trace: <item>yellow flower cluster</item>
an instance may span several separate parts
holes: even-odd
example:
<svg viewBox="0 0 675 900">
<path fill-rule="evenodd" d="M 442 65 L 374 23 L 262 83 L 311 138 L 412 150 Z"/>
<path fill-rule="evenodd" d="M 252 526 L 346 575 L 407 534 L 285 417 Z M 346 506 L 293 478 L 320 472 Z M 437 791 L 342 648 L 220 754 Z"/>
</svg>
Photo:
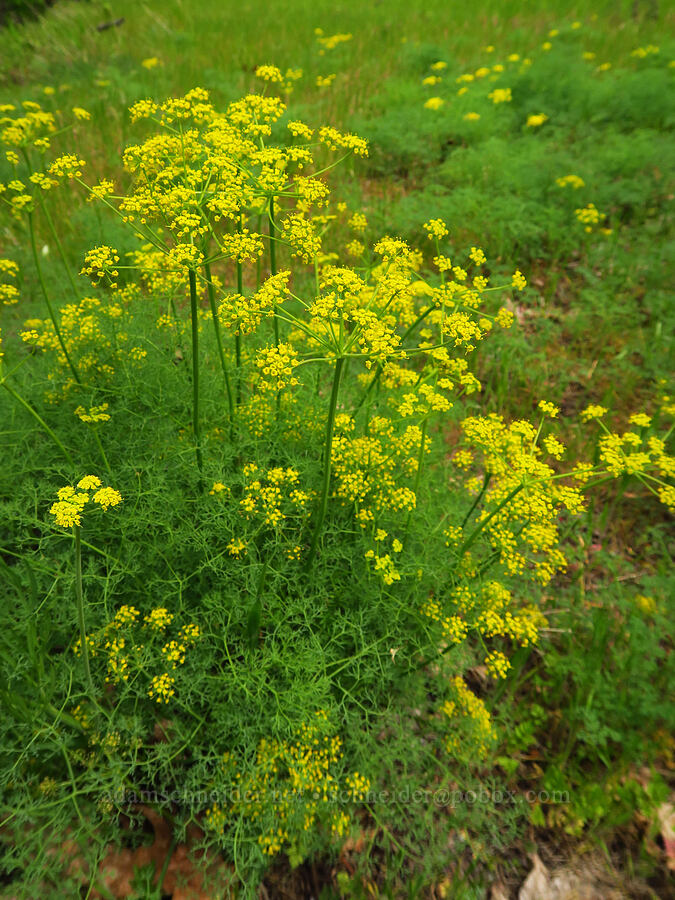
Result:
<svg viewBox="0 0 675 900">
<path fill-rule="evenodd" d="M 3 304 L 9 306 L 18 303 L 19 293 L 17 288 L 14 284 L 2 281 L 0 284 L 0 300 Z M 16 279 L 19 273 L 19 269 L 18 265 L 15 261 L 8 259 L 0 259 L 0 276 L 4 278 Z"/>
<path fill-rule="evenodd" d="M 87 252 L 85 256 L 85 264 L 80 273 L 89 276 L 94 285 L 98 284 L 106 275 L 112 288 L 118 286 L 115 280 L 119 274 L 116 266 L 120 258 L 115 250 L 107 246 L 99 246 Z"/>
<path fill-rule="evenodd" d="M 530 575 L 543 584 L 548 583 L 556 572 L 567 564 L 559 545 L 558 522 L 562 509 L 575 514 L 583 509 L 583 500 L 579 490 L 560 481 L 552 468 L 541 461 L 542 450 L 538 445 L 539 432 L 529 422 L 518 420 L 507 426 L 499 415 L 492 414 L 486 417 L 469 417 L 461 424 L 468 445 L 482 454 L 484 471 L 491 478 L 484 496 L 484 507 L 478 516 L 477 522 L 484 525 L 486 535 L 501 563 L 511 575 Z M 560 456 L 565 448 L 559 441 L 549 442 L 547 450 L 555 456 Z M 543 411 L 549 415 L 557 414 L 557 407 L 543 400 Z"/>
<path fill-rule="evenodd" d="M 666 440 L 650 432 L 651 418 L 642 412 L 630 417 L 630 423 L 640 428 L 640 432 L 629 430 L 621 434 L 612 432 L 602 426 L 604 433 L 598 441 L 599 457 L 605 471 L 615 478 L 624 475 L 636 475 L 650 491 L 658 496 L 661 502 L 671 509 L 675 509 L 675 488 L 665 480 L 675 478 L 675 457 L 666 453 Z"/>
<path fill-rule="evenodd" d="M 581 416 L 582 421 L 586 422 L 592 419 L 599 419 L 607 413 L 607 409 L 599 405 L 591 404 L 582 411 Z"/>
<path fill-rule="evenodd" d="M 296 256 L 310 262 L 320 250 L 320 239 L 308 214 L 311 204 L 323 205 L 328 190 L 320 179 L 300 175 L 300 171 L 313 162 L 312 129 L 298 121 L 287 125 L 294 137 L 307 141 L 306 145 L 278 146 L 270 141 L 273 126 L 286 111 L 280 98 L 251 94 L 230 103 L 223 113 L 214 108 L 205 89 L 195 88 L 183 97 L 172 98 L 159 105 L 151 101 L 140 101 L 131 108 L 132 121 L 151 117 L 161 128 L 142 143 L 125 148 L 124 167 L 136 178 L 129 193 L 121 201 L 118 207 L 126 222 L 146 227 L 157 224 L 168 236 L 153 242 L 157 251 L 165 255 L 173 268 L 197 268 L 205 258 L 200 249 L 209 241 L 216 242 L 216 259 L 233 258 L 240 262 L 258 259 L 263 249 L 262 237 L 241 227 L 244 218 L 267 210 L 270 199 L 280 195 L 296 202 L 297 210 L 280 219 L 281 232 Z M 363 156 L 368 151 L 364 140 L 326 126 L 319 130 L 319 142 L 333 149 L 346 149 Z M 264 65 L 257 68 L 256 75 L 269 84 L 277 84 L 287 91 L 302 73 L 298 70 L 288 70 L 285 75 L 276 66 Z"/>
<path fill-rule="evenodd" d="M 496 733 L 491 721 L 490 715 L 485 705 L 468 687 L 459 675 L 451 680 L 453 699 L 446 701 L 441 710 L 453 725 L 453 732 L 446 740 L 446 748 L 449 753 L 460 755 L 464 752 L 470 755 L 487 756 L 496 738 Z"/>
<path fill-rule="evenodd" d="M 527 286 L 527 282 L 525 278 L 522 273 L 518 270 L 512 275 L 512 286 L 518 290 L 523 290 Z"/>
<path fill-rule="evenodd" d="M 338 33 L 328 36 L 324 36 L 323 29 L 318 28 L 314 30 L 319 44 L 324 50 L 332 50 L 337 46 L 345 42 L 350 41 L 354 36 L 350 33 Z"/>
<path fill-rule="evenodd" d="M 535 606 L 519 607 L 511 592 L 499 581 L 493 579 L 485 582 L 476 588 L 466 583 L 459 583 L 442 598 L 429 598 L 421 608 L 422 614 L 440 626 L 439 650 L 448 644 L 460 644 L 472 633 L 480 636 L 483 642 L 496 637 L 507 637 L 524 647 L 537 642 L 540 628 L 546 624 L 546 619 Z M 458 543 L 462 536 L 462 529 L 455 526 L 445 531 L 451 535 L 448 546 Z M 495 660 L 495 667 L 503 655 L 494 650 L 489 657 Z M 509 667 L 500 662 L 503 678 Z"/>
<path fill-rule="evenodd" d="M 361 436 L 355 434 L 352 420 L 347 416 L 339 416 L 336 421 L 336 433 L 332 448 L 332 466 L 334 477 L 334 495 L 342 502 L 353 505 L 357 522 L 364 528 L 385 513 L 414 510 L 416 503 L 415 491 L 403 481 L 413 478 L 418 466 L 420 451 L 427 453 L 431 442 L 418 425 L 409 425 L 400 434 L 390 418 L 379 416 L 370 421 L 369 434 Z"/>
<path fill-rule="evenodd" d="M 59 329 L 71 356 L 76 362 L 80 374 L 89 376 L 96 382 L 108 380 L 114 373 L 114 363 L 122 360 L 137 363 L 146 352 L 140 348 L 129 347 L 130 339 L 126 330 L 119 327 L 121 319 L 127 327 L 133 320 L 122 295 L 119 291 L 111 302 L 103 303 L 98 298 L 85 298 L 78 303 L 66 304 L 59 312 Z M 75 384 L 69 377 L 69 367 L 51 320 L 29 319 L 24 322 L 24 329 L 20 334 L 23 341 L 49 354 L 54 354 L 56 367 L 48 376 L 51 381 L 61 385 L 61 392 L 66 393 Z M 48 394 L 48 400 L 56 401 L 59 395 L 55 392 Z"/>
<path fill-rule="evenodd" d="M 319 88 L 325 88 L 330 87 L 334 80 L 337 74 L 333 73 L 326 76 L 317 76 L 315 84 Z"/>
<path fill-rule="evenodd" d="M 277 308 L 285 299 L 289 293 L 288 282 L 290 275 L 290 271 L 284 270 L 266 279 L 258 291 L 250 297 L 245 297 L 239 294 L 226 295 L 218 309 L 218 315 L 220 320 L 225 327 L 232 329 L 235 334 L 248 334 L 253 332 L 260 324 L 263 318 L 268 318 L 273 316 Z"/>
<path fill-rule="evenodd" d="M 167 704 L 175 694 L 175 677 L 165 670 L 175 670 L 184 664 L 189 650 L 194 647 L 201 636 L 200 627 L 194 623 L 189 623 L 179 628 L 175 637 L 161 644 L 157 643 L 174 620 L 174 615 L 163 607 L 153 608 L 140 622 L 140 612 L 135 606 L 123 605 L 117 611 L 111 620 L 95 633 L 87 635 L 87 647 L 92 658 L 102 655 L 106 662 L 106 681 L 116 685 L 128 681 L 133 673 L 145 673 L 149 667 L 161 667 L 162 671 L 151 677 L 146 695 L 158 703 Z M 74 648 L 78 655 L 81 649 L 79 639 Z"/>
<path fill-rule="evenodd" d="M 281 70 L 272 65 L 261 65 L 256 68 L 255 73 L 256 77 L 268 82 L 277 82 L 281 83 L 284 79 Z"/>
<path fill-rule="evenodd" d="M 429 239 L 436 239 L 441 240 L 449 234 L 448 229 L 445 223 L 440 219 L 432 219 L 422 225 L 427 232 Z"/>
<path fill-rule="evenodd" d="M 596 226 L 604 219 L 604 215 L 597 209 L 593 203 L 589 203 L 585 208 L 577 208 L 575 211 L 575 215 L 578 221 L 584 225 L 584 230 L 589 233 L 593 231 L 594 226 Z"/>
<path fill-rule="evenodd" d="M 555 182 L 558 187 L 570 187 L 576 190 L 585 186 L 585 183 L 581 177 L 573 174 L 557 177 Z"/>
<path fill-rule="evenodd" d="M 365 558 L 373 563 L 373 569 L 379 576 L 384 584 L 389 586 L 396 582 L 401 580 L 401 576 L 389 554 L 379 555 L 374 552 L 371 548 L 365 552 Z"/>
<path fill-rule="evenodd" d="M 300 213 L 295 213 L 286 217 L 282 223 L 282 234 L 290 246 L 292 256 L 300 259 L 305 263 L 311 263 L 321 251 L 321 239 L 316 233 L 312 221 Z"/>
<path fill-rule="evenodd" d="M 279 528 L 288 518 L 292 524 L 298 521 L 302 522 L 309 514 L 308 505 L 311 499 L 311 494 L 296 487 L 299 482 L 299 472 L 292 468 L 280 468 L 260 469 L 256 463 L 250 463 L 243 468 L 244 482 L 244 494 L 240 502 L 240 510 L 245 519 L 257 521 L 262 527 Z"/>
<path fill-rule="evenodd" d="M 257 840 L 264 854 L 273 856 L 285 850 L 300 859 L 305 851 L 307 837 L 321 825 L 329 827 L 333 835 L 342 837 L 349 825 L 349 815 L 338 807 L 338 797 L 342 788 L 354 803 L 366 798 L 370 788 L 370 780 L 357 771 L 347 774 L 341 784 L 340 773 L 343 763 L 342 741 L 334 732 L 325 710 L 318 710 L 310 721 L 302 723 L 290 740 L 262 739 L 258 744 L 255 762 L 247 771 L 239 767 L 234 757 L 228 753 L 224 757 L 219 778 L 232 800 L 228 805 L 215 804 L 206 812 L 205 821 L 210 830 L 221 832 L 231 819 L 251 823 L 258 831 Z"/>
<path fill-rule="evenodd" d="M 144 619 L 145 624 L 154 631 L 161 631 L 173 622 L 173 614 L 169 612 L 166 608 L 159 607 L 152 610 Z"/>
<path fill-rule="evenodd" d="M 456 614 L 445 615 L 439 602 L 432 598 L 427 601 L 423 606 L 421 611 L 426 616 L 441 625 L 443 640 L 452 644 L 459 644 L 465 639 L 468 633 L 468 626 L 465 620 Z"/>
<path fill-rule="evenodd" d="M 54 134 L 58 130 L 54 114 L 43 110 L 39 104 L 31 101 L 23 101 L 23 113 L 14 117 L 5 115 L 10 112 L 20 112 L 12 104 L 4 104 L 0 109 L 0 113 L 4 113 L 0 119 L 0 141 L 9 147 L 22 148 L 33 146 L 42 151 L 48 149 L 50 145 L 49 136 Z"/>
<path fill-rule="evenodd" d="M 248 544 L 246 540 L 239 538 L 234 538 L 228 542 L 227 547 L 228 553 L 232 556 L 238 559 L 246 556 Z"/>
<path fill-rule="evenodd" d="M 115 506 L 122 502 L 122 496 L 118 491 L 110 487 L 102 487 L 100 479 L 92 474 L 82 477 L 75 487 L 69 485 L 61 488 L 57 492 L 58 500 L 50 507 L 50 513 L 54 516 L 56 524 L 65 528 L 81 525 L 81 518 L 85 507 L 90 501 L 100 506 L 106 511 L 111 506 Z M 93 491 L 93 496 L 89 494 Z"/>
<path fill-rule="evenodd" d="M 167 673 L 163 673 L 152 678 L 148 692 L 148 696 L 153 699 L 158 703 L 168 704 L 170 700 L 175 694 L 174 684 L 176 679 Z"/>
<path fill-rule="evenodd" d="M 256 355 L 256 365 L 259 371 L 258 388 L 264 392 L 282 390 L 288 386 L 293 387 L 299 383 L 293 372 L 298 363 L 297 352 L 291 343 L 281 343 L 276 346 L 259 349 Z"/>
<path fill-rule="evenodd" d="M 489 99 L 491 99 L 495 105 L 506 102 L 511 102 L 512 99 L 511 88 L 497 88 L 488 94 Z"/>
<path fill-rule="evenodd" d="M 631 56 L 639 59 L 643 59 L 651 55 L 655 55 L 660 52 L 660 48 L 655 45 L 645 45 L 647 46 L 637 48 L 631 52 Z"/>
<path fill-rule="evenodd" d="M 485 659 L 485 663 L 489 675 L 495 679 L 506 678 L 508 672 L 511 667 L 511 664 L 505 655 L 498 651 L 491 651 Z"/>
<path fill-rule="evenodd" d="M 66 154 L 59 157 L 52 162 L 49 168 L 49 174 L 57 178 L 72 179 L 81 177 L 82 173 L 81 169 L 85 166 L 85 161 L 73 154 Z"/>
<path fill-rule="evenodd" d="M 86 409 L 82 406 L 78 406 L 75 410 L 75 415 L 83 422 L 93 424 L 109 421 L 111 417 L 107 412 L 109 406 L 108 402 L 103 404 Z"/>
</svg>

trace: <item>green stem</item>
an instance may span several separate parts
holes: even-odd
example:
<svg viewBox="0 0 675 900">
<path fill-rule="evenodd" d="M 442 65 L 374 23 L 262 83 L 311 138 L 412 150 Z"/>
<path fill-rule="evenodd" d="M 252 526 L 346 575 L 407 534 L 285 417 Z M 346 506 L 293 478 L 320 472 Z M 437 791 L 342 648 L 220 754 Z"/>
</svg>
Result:
<svg viewBox="0 0 675 900">
<path fill-rule="evenodd" d="M 262 277 L 262 256 L 258 256 L 256 264 L 256 291 L 260 289 Z M 261 233 L 262 223 L 262 216 L 260 213 L 257 217 L 257 222 L 256 229 L 257 233 Z"/>
<path fill-rule="evenodd" d="M 484 495 L 492 476 L 491 473 L 485 472 L 484 479 L 482 487 L 475 499 L 471 507 L 465 516 L 461 525 L 462 530 L 464 528 Z"/>
<path fill-rule="evenodd" d="M 324 467 L 322 493 L 313 535 L 305 570 L 310 571 L 316 552 L 327 509 L 331 470 L 332 444 L 337 403 L 344 359 L 338 358 L 336 363 L 328 413 L 324 451 Z"/>
<path fill-rule="evenodd" d="M 236 399 L 237 405 L 241 405 L 241 336 L 238 330 L 235 336 L 235 357 L 237 370 L 236 387 Z M 242 262 L 238 259 L 236 265 L 237 291 L 239 295 L 243 296 L 243 269 Z M 240 216 L 237 221 L 237 231 L 241 235 L 242 227 Z"/>
<path fill-rule="evenodd" d="M 499 504 L 477 527 L 470 536 L 460 547 L 457 552 L 458 557 L 461 557 L 470 547 L 475 541 L 488 523 L 495 516 L 524 488 L 524 484 L 520 484 L 513 489 Z"/>
<path fill-rule="evenodd" d="M 82 580 L 82 566 L 81 562 L 82 558 L 81 546 L 80 527 L 76 525 L 73 528 L 75 543 L 76 571 L 76 596 L 80 635 L 82 657 L 84 661 L 88 685 L 93 696 L 94 688 L 90 667 L 85 625 Z"/>
<path fill-rule="evenodd" d="M 79 374 L 68 352 L 52 307 L 42 272 L 37 251 L 33 219 L 33 214 L 31 211 L 28 216 L 30 238 L 33 258 L 41 289 L 58 340 L 65 357 L 73 375 L 78 385 L 82 384 Z"/>
<path fill-rule="evenodd" d="M 234 408 L 234 403 L 227 366 L 224 354 L 220 329 L 215 301 L 215 294 L 211 276 L 211 272 L 209 264 L 205 262 L 204 267 L 207 284 L 208 297 L 211 310 L 217 346 L 225 383 L 230 415 L 230 425 L 231 437 L 233 437 L 233 427 L 235 411 Z"/>
<path fill-rule="evenodd" d="M 190 268 L 189 273 L 190 301 L 191 307 L 192 343 L 192 371 L 193 393 L 193 429 L 197 462 L 199 473 L 199 488 L 203 490 L 202 476 L 203 472 L 203 463 L 201 445 L 199 407 L 199 355 L 198 311 L 196 281 L 196 272 Z"/>
<path fill-rule="evenodd" d="M 108 473 L 112 479 L 112 471 L 108 459 L 97 431 L 94 425 L 94 436 L 105 466 Z"/>
<path fill-rule="evenodd" d="M 424 458 L 424 454 L 426 438 L 428 419 L 424 418 L 422 425 L 422 431 L 419 451 L 417 463 L 417 469 L 415 478 L 414 491 L 416 500 L 417 500 Z M 405 526 L 403 543 L 405 544 L 408 534 L 409 527 L 412 517 L 412 510 L 409 510 Z"/>
<path fill-rule="evenodd" d="M 271 197 L 269 204 L 269 226 L 270 248 L 270 269 L 272 277 L 277 274 L 276 255 L 276 227 L 274 217 L 274 197 Z M 274 316 L 274 326 L 275 344 L 278 348 L 279 342 L 279 324 L 275 305 Z"/>
<path fill-rule="evenodd" d="M 7 384 L 6 380 L 3 379 L 0 383 L 9 393 L 17 401 L 33 416 L 44 430 L 52 439 L 59 448 L 68 462 L 74 467 L 73 460 L 68 451 L 54 432 L 46 423 L 32 406 L 25 401 L 16 391 Z"/>
<path fill-rule="evenodd" d="M 79 299 L 79 292 L 75 283 L 70 265 L 69 264 L 62 245 L 50 214 L 47 208 L 46 204 L 42 203 L 42 209 L 44 214 L 49 228 L 56 245 L 65 270 L 73 290 L 76 300 Z"/>
</svg>

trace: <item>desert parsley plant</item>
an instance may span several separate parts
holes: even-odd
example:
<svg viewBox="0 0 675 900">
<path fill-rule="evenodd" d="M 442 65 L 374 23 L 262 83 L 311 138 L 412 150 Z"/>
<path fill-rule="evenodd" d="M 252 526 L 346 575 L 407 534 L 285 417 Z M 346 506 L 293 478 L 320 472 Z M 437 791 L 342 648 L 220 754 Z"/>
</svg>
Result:
<svg viewBox="0 0 675 900">
<path fill-rule="evenodd" d="M 498 736 L 485 697 L 467 674 L 479 664 L 495 682 L 508 677 L 514 649 L 535 645 L 546 622 L 536 596 L 566 565 L 560 527 L 584 510 L 584 485 L 632 474 L 671 506 L 669 428 L 638 414 L 625 434 L 602 433 L 595 461 L 566 460 L 557 406 L 543 397 L 531 420 L 465 414 L 465 400 L 481 388 L 470 361 L 492 332 L 512 326 L 511 297 L 527 285 L 522 272 L 496 280 L 480 246 L 450 256 L 447 223 L 436 217 L 424 223 L 427 254 L 388 234 L 368 245 L 362 213 L 332 202 L 326 175 L 339 156 L 368 154 L 362 138 L 293 119 L 273 89 L 287 77 L 271 65 L 257 72 L 267 88 L 217 109 L 201 87 L 165 102 L 139 101 L 130 110 L 140 141 L 123 150 L 124 184 L 86 180 L 87 163 L 70 150 L 50 158 L 50 121 L 17 113 L 1 132 L 17 174 L 4 193 L 16 216 L 50 215 L 25 184 L 80 192 L 129 230 L 135 248 L 124 254 L 105 242 L 89 250 L 73 280 L 74 298 L 57 310 L 37 269 L 47 315 L 30 319 L 5 347 L 0 374 L 11 420 L 39 435 L 37 454 L 19 460 L 20 488 L 7 504 L 19 524 L 8 541 L 18 605 L 9 620 L 17 641 L 3 641 L 1 690 L 9 713 L 1 758 L 9 795 L 3 833 L 7 863 L 28 895 L 58 884 L 105 886 L 102 849 L 149 808 L 169 823 L 177 842 L 191 834 L 197 849 L 225 860 L 216 878 L 251 897 L 273 858 L 285 853 L 293 864 L 337 849 L 362 818 L 379 817 L 377 795 L 401 758 L 424 760 L 436 779 L 491 756 Z M 348 266 L 331 238 L 342 217 L 355 233 Z M 81 862 L 68 866 L 52 847 L 58 832 L 67 833 Z M 389 744 L 385 736 L 414 715 L 416 726 Z M 492 103 L 509 102 L 495 87 Z M 600 409 L 584 415 L 602 423 Z M 667 398 L 659 410 L 673 417 Z"/>
</svg>

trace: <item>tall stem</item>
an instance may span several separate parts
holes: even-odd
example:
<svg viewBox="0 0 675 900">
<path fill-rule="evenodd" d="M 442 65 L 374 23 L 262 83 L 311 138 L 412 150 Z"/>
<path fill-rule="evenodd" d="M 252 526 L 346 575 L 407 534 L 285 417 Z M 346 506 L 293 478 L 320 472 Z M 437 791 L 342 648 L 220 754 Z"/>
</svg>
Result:
<svg viewBox="0 0 675 900">
<path fill-rule="evenodd" d="M 420 441 L 420 445 L 417 463 L 417 469 L 415 477 L 414 491 L 416 500 L 418 496 L 421 475 L 424 459 L 428 419 L 424 418 L 422 425 L 422 429 Z M 412 517 L 412 510 L 409 510 L 407 518 L 404 533 L 404 544 L 407 538 L 410 524 Z"/>
<path fill-rule="evenodd" d="M 237 372 L 236 383 L 236 400 L 238 406 L 241 402 L 241 336 L 238 330 L 235 334 L 235 356 Z M 243 295 L 243 268 L 241 260 L 237 259 L 236 266 L 237 292 L 240 296 Z M 237 219 L 237 230 L 240 235 L 242 231 L 241 217 Z"/>
<path fill-rule="evenodd" d="M 112 471 L 106 454 L 95 425 L 94 426 L 94 436 L 103 461 L 106 469 L 111 477 L 112 479 Z"/>
<path fill-rule="evenodd" d="M 84 661 L 88 685 L 90 691 L 93 696 L 94 688 L 90 667 L 84 615 L 84 607 L 82 583 L 81 544 L 80 527 L 76 525 L 73 527 L 75 544 L 76 570 L 76 596 L 82 656 Z"/>
<path fill-rule="evenodd" d="M 256 264 L 256 291 L 260 289 L 262 278 L 262 256 L 258 256 Z M 257 221 L 256 228 L 257 233 L 261 233 L 262 223 L 262 216 L 260 213 L 257 217 Z"/>
<path fill-rule="evenodd" d="M 276 255 L 276 228 L 274 216 L 274 197 L 271 197 L 269 204 L 269 226 L 270 248 L 270 269 L 272 277 L 277 274 Z M 278 348 L 279 342 L 279 325 L 275 305 L 274 318 L 274 326 L 275 344 Z"/>
<path fill-rule="evenodd" d="M 12 388 L 8 385 L 5 379 L 1 379 L 0 383 L 17 402 L 18 402 L 31 414 L 59 448 L 68 462 L 72 465 L 74 465 L 72 457 L 55 433 L 46 423 L 33 407 L 26 401 Z"/>
<path fill-rule="evenodd" d="M 33 258 L 41 289 L 56 334 L 63 353 L 74 377 L 77 383 L 81 386 L 82 382 L 80 376 L 68 352 L 50 301 L 39 260 L 36 244 L 33 218 L 33 214 L 31 211 L 28 216 L 30 239 Z"/>
<path fill-rule="evenodd" d="M 491 473 L 486 472 L 484 476 L 484 480 L 480 491 L 476 497 L 472 505 L 462 521 L 461 527 L 464 528 L 484 495 L 491 479 Z"/>
<path fill-rule="evenodd" d="M 56 245 L 65 270 L 74 293 L 76 300 L 78 297 L 78 290 L 74 280 L 71 267 L 68 262 L 66 255 L 50 214 L 46 205 L 43 202 L 42 209 L 44 214 L 49 228 Z"/>
<path fill-rule="evenodd" d="M 202 477 L 203 471 L 203 463 L 201 445 L 199 408 L 199 348 L 198 315 L 196 280 L 195 270 L 189 269 L 189 279 L 191 310 L 192 338 L 192 371 L 193 393 L 193 429 L 197 462 L 199 473 L 199 481 L 200 491 L 203 487 Z"/>
<path fill-rule="evenodd" d="M 460 547 L 457 552 L 457 556 L 461 557 L 475 541 L 491 519 L 495 517 L 524 487 L 524 484 L 520 484 L 513 489 L 499 504 L 476 528 L 469 537 Z"/>
<path fill-rule="evenodd" d="M 232 432 L 235 412 L 233 396 L 230 383 L 228 370 L 224 354 L 220 329 L 215 301 L 215 294 L 211 276 L 211 272 L 209 264 L 205 262 L 204 267 L 207 284 L 207 290 L 214 328 L 219 356 L 227 393 L 230 416 L 230 426 L 231 436 L 233 436 Z"/>
<path fill-rule="evenodd" d="M 306 571 L 311 568 L 315 556 L 327 509 L 331 474 L 332 452 L 332 444 L 337 403 L 341 377 L 345 358 L 337 358 L 336 363 L 327 420 L 325 445 L 324 446 L 324 466 L 322 490 L 321 498 L 314 530 L 306 565 Z"/>
</svg>

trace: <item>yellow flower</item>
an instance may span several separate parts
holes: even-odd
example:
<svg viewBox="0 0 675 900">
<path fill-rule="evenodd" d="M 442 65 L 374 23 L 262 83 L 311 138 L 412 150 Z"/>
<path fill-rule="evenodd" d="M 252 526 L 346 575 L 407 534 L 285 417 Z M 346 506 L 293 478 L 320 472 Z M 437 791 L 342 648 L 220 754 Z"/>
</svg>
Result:
<svg viewBox="0 0 675 900">
<path fill-rule="evenodd" d="M 485 659 L 485 663 L 490 676 L 496 679 L 502 678 L 506 678 L 508 671 L 511 667 L 511 664 L 505 655 L 498 651 L 492 651 Z"/>
<path fill-rule="evenodd" d="M 427 232 L 430 239 L 436 239 L 440 240 L 447 236 L 449 232 L 445 222 L 441 219 L 431 219 L 422 226 Z"/>
<path fill-rule="evenodd" d="M 95 476 L 91 475 L 86 475 L 77 483 L 77 487 L 82 490 L 95 490 L 101 486 L 101 482 L 99 478 Z"/>
<path fill-rule="evenodd" d="M 117 505 L 123 500 L 119 492 L 109 487 L 101 487 L 101 481 L 96 476 L 88 475 L 81 478 L 77 485 L 79 492 L 71 485 L 66 485 L 57 491 L 58 500 L 50 507 L 50 512 L 55 518 L 56 524 L 62 527 L 68 528 L 81 525 L 81 518 L 84 508 L 91 501 L 88 491 L 97 490 L 92 500 L 99 504 L 106 510 L 111 506 Z"/>
<path fill-rule="evenodd" d="M 434 110 L 438 110 L 443 106 L 445 101 L 440 97 L 431 97 L 424 103 L 424 107 L 428 109 Z"/>
<path fill-rule="evenodd" d="M 520 270 L 516 270 L 512 277 L 512 286 L 518 290 L 523 290 L 527 286 L 527 282 Z"/>
<path fill-rule="evenodd" d="M 582 411 L 581 416 L 582 421 L 586 422 L 591 419 L 600 418 L 607 413 L 607 409 L 599 405 L 591 404 Z"/>
<path fill-rule="evenodd" d="M 557 416 L 560 411 L 559 408 L 549 401 L 541 400 L 538 404 L 538 408 L 546 415 L 552 418 L 558 417 Z"/>
<path fill-rule="evenodd" d="M 491 99 L 494 104 L 498 104 L 511 101 L 512 99 L 511 88 L 497 88 L 487 95 Z"/>
<path fill-rule="evenodd" d="M 75 411 L 75 415 L 79 417 L 82 422 L 94 424 L 100 422 L 109 421 L 111 417 L 106 411 L 108 408 L 108 403 L 104 403 L 100 405 L 92 407 L 87 410 L 83 406 L 78 406 Z"/>
<path fill-rule="evenodd" d="M 148 696 L 153 699 L 158 703 L 163 703 L 168 704 L 171 697 L 175 695 L 175 691 L 173 687 L 175 683 L 175 679 L 167 673 L 153 677 L 150 687 L 148 691 Z"/>
<path fill-rule="evenodd" d="M 108 246 L 104 245 L 92 249 L 86 253 L 83 267 L 80 274 L 89 276 L 95 286 L 104 276 L 108 276 L 111 280 L 111 287 L 117 287 L 116 282 L 112 279 L 116 279 L 119 273 L 116 266 L 120 258 L 116 251 Z"/>
<path fill-rule="evenodd" d="M 556 179 L 556 185 L 563 187 L 569 186 L 576 190 L 585 186 L 585 183 L 581 177 L 571 174 L 572 175 L 563 176 Z"/>
<path fill-rule="evenodd" d="M 110 487 L 105 487 L 97 491 L 92 498 L 94 502 L 98 504 L 106 511 L 111 506 L 115 506 L 122 502 L 122 496 L 118 491 Z"/>
<path fill-rule="evenodd" d="M 325 88 L 330 86 L 336 77 L 335 73 L 324 76 L 317 76 L 316 81 L 316 86 L 320 88 Z"/>
<path fill-rule="evenodd" d="M 159 607 L 152 610 L 144 619 L 145 623 L 154 630 L 161 630 L 171 623 L 173 619 L 173 614 L 169 613 L 167 609 Z"/>
<path fill-rule="evenodd" d="M 232 539 L 227 545 L 227 549 L 230 555 L 234 557 L 239 558 L 246 555 L 246 551 L 248 542 L 240 538 Z"/>
<path fill-rule="evenodd" d="M 267 82 L 283 82 L 284 78 L 282 73 L 276 66 L 270 65 L 259 65 L 255 71 L 255 76 Z"/>
<path fill-rule="evenodd" d="M 48 170 L 49 174 L 57 178 L 72 178 L 81 176 L 81 167 L 85 165 L 85 161 L 72 154 L 66 154 L 53 161 Z"/>
<path fill-rule="evenodd" d="M 55 518 L 56 524 L 62 527 L 67 528 L 81 525 L 81 507 L 67 501 L 61 501 L 53 504 L 49 511 Z"/>
</svg>

